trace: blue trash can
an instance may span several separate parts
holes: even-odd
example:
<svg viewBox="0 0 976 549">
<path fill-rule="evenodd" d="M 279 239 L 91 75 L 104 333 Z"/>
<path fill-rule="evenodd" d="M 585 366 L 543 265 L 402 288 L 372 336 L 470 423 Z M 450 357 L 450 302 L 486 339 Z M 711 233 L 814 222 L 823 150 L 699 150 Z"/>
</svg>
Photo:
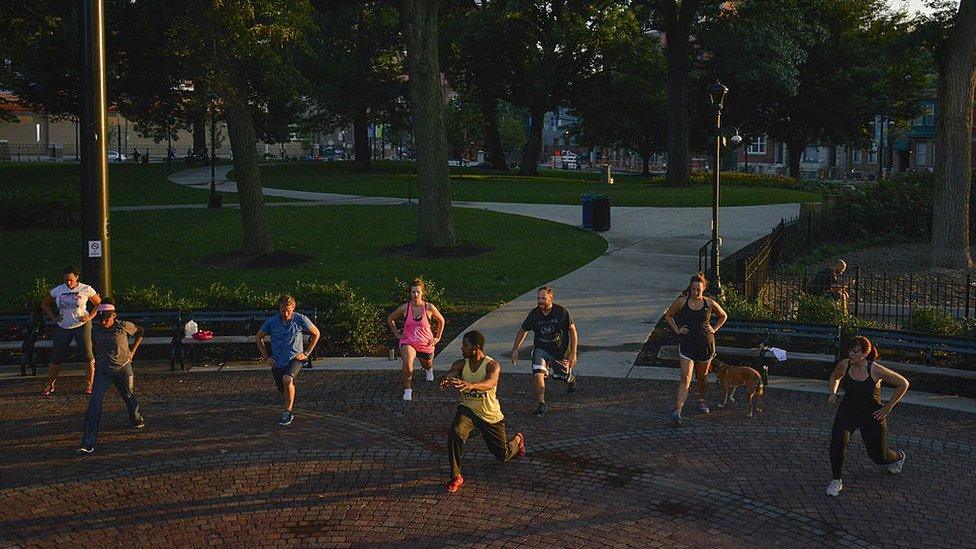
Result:
<svg viewBox="0 0 976 549">
<path fill-rule="evenodd" d="M 593 201 L 594 195 L 590 194 L 581 194 L 582 216 L 582 224 L 583 228 L 592 229 L 593 224 L 592 223 Z"/>
<path fill-rule="evenodd" d="M 611 225 L 610 216 L 610 200 L 608 196 L 604 195 L 591 195 L 591 218 L 592 230 L 599 232 L 608 231 Z"/>
</svg>

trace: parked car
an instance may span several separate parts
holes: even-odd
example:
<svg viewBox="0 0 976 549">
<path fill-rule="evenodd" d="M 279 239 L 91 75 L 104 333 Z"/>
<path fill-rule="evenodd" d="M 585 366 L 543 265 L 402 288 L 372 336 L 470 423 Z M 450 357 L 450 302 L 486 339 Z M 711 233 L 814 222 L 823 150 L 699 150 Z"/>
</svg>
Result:
<svg viewBox="0 0 976 549">
<path fill-rule="evenodd" d="M 123 153 L 121 154 L 117 151 L 113 150 L 109 150 L 107 154 L 107 158 L 109 162 L 124 162 L 128 161 L 128 157 Z"/>
</svg>

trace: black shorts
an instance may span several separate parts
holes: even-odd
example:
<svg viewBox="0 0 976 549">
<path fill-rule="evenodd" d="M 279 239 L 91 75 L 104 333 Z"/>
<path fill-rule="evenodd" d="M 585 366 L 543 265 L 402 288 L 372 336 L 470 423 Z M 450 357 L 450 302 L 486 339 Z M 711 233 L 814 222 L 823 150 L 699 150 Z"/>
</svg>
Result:
<svg viewBox="0 0 976 549">
<path fill-rule="evenodd" d="M 532 374 L 541 373 L 547 378 L 551 376 L 555 379 L 562 379 L 564 380 L 569 378 L 569 363 L 567 359 L 555 357 L 548 352 L 539 348 L 534 348 L 532 354 Z"/>
<path fill-rule="evenodd" d="M 282 368 L 274 367 L 271 368 L 275 383 L 279 392 L 283 392 L 284 388 L 283 379 L 285 375 L 291 376 L 294 380 L 297 376 L 303 366 L 303 362 L 293 358 L 286 367 Z"/>
</svg>

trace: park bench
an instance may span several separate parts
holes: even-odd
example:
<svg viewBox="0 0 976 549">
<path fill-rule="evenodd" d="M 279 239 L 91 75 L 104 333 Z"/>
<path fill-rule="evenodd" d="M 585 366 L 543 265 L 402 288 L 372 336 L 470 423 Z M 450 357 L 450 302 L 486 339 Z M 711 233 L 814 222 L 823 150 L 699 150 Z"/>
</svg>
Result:
<svg viewBox="0 0 976 549">
<path fill-rule="evenodd" d="M 743 336 L 767 346 L 775 346 L 777 341 L 787 339 L 794 343 L 798 340 L 804 342 L 819 343 L 821 348 L 829 351 L 835 358 L 840 348 L 840 326 L 830 325 L 767 321 L 733 320 L 726 321 L 718 333 L 719 336 Z"/>
<path fill-rule="evenodd" d="M 894 349 L 922 355 L 926 365 L 930 365 L 936 353 L 954 354 L 963 356 L 976 358 L 976 340 L 964 338 L 937 336 L 933 335 L 907 332 L 897 332 L 875 329 L 861 328 L 857 334 L 867 338 L 876 346 L 881 349 Z M 976 369 L 975 361 L 966 363 L 969 369 Z"/>
<path fill-rule="evenodd" d="M 230 348 L 235 345 L 254 345 L 254 338 L 266 319 L 280 313 L 276 311 L 260 311 L 256 310 L 242 311 L 207 311 L 201 310 L 189 313 L 185 319 L 195 321 L 199 330 L 213 332 L 214 338 L 207 340 L 200 340 L 183 335 L 180 339 L 178 354 L 180 358 L 181 369 L 183 369 L 189 354 L 194 364 L 202 361 L 203 349 L 209 346 L 219 347 L 221 351 L 218 367 L 222 368 L 230 358 Z M 306 316 L 315 324 L 317 320 L 317 309 L 295 311 Z M 311 368 L 313 359 L 310 354 L 304 367 Z M 306 344 L 309 339 L 306 334 Z M 269 348 L 269 354 L 273 351 Z"/>
<path fill-rule="evenodd" d="M 118 316 L 118 321 L 129 321 L 143 328 L 145 332 L 141 346 L 165 346 L 169 348 L 167 355 L 170 361 L 171 370 L 175 370 L 175 366 L 179 345 L 179 341 L 182 329 L 182 318 L 179 311 L 121 311 Z M 45 366 L 49 361 L 53 344 L 51 337 L 55 323 L 49 319 L 45 319 L 42 332 L 34 341 L 33 350 L 41 350 Z M 36 374 L 36 359 L 32 364 Z M 74 340 L 71 345 L 75 345 Z"/>
<path fill-rule="evenodd" d="M 21 368 L 21 375 L 25 375 L 28 364 L 32 367 L 33 375 L 36 375 L 36 366 L 33 362 L 33 340 L 35 336 L 35 325 L 30 315 L 1 315 L 0 320 L 0 352 L 9 353 L 16 356 Z"/>
</svg>

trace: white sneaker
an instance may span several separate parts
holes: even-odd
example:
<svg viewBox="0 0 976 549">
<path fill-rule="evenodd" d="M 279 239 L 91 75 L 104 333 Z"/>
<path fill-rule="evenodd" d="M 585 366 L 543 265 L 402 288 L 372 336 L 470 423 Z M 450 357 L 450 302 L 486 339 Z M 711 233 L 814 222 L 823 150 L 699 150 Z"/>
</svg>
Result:
<svg viewBox="0 0 976 549">
<path fill-rule="evenodd" d="M 412 401 L 412 389 L 404 389 L 403 398 L 404 401 Z"/>
<path fill-rule="evenodd" d="M 888 472 L 894 474 L 899 474 L 901 473 L 907 456 L 905 452 L 900 450 L 897 452 L 901 455 L 900 459 L 887 465 Z"/>
<path fill-rule="evenodd" d="M 432 367 L 429 369 L 425 369 L 426 381 L 429 382 L 433 382 L 435 379 L 433 368 Z"/>
<path fill-rule="evenodd" d="M 834 497 L 838 496 L 843 489 L 843 481 L 839 479 L 831 481 L 828 485 L 826 489 L 827 495 Z"/>
</svg>

